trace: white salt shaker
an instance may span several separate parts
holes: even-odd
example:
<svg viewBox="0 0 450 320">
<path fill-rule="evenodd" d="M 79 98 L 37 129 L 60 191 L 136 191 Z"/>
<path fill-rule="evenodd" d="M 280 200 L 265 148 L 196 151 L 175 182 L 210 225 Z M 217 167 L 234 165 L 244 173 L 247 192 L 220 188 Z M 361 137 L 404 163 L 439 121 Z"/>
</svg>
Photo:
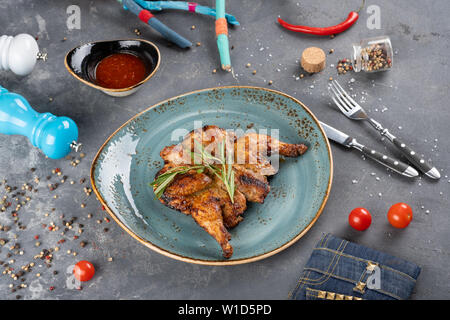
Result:
<svg viewBox="0 0 450 320">
<path fill-rule="evenodd" d="M 31 73 L 35 65 L 37 60 L 41 59 L 45 61 L 46 59 L 46 54 L 39 53 L 39 48 L 35 38 L 28 34 L 20 34 L 14 37 L 5 35 L 0 37 L 0 70 L 10 70 L 20 76 L 25 76 Z"/>
</svg>

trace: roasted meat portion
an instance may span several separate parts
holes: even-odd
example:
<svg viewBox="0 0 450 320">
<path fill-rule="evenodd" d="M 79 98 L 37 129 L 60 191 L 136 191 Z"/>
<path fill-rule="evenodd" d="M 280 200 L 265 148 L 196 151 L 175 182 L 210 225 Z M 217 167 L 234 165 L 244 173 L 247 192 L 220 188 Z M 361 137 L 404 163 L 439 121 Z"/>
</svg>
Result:
<svg viewBox="0 0 450 320">
<path fill-rule="evenodd" d="M 215 238 L 222 248 L 224 257 L 232 257 L 233 249 L 229 243 L 230 237 L 226 227 L 231 228 L 237 225 L 242 219 L 241 214 L 246 210 L 246 199 L 242 193 L 236 191 L 234 197 L 234 203 L 232 203 L 228 194 L 223 185 L 222 181 L 214 175 L 202 173 L 198 173 L 194 171 L 178 176 L 165 191 L 163 195 L 160 199 L 162 203 L 171 208 L 192 216 L 195 221 L 212 236 Z"/>
<path fill-rule="evenodd" d="M 270 136 L 251 132 L 237 138 L 234 132 L 225 130 L 215 126 L 204 126 L 203 128 L 191 131 L 181 143 L 165 147 L 160 154 L 165 163 L 163 168 L 157 173 L 157 177 L 178 167 L 188 168 L 187 172 L 176 175 L 164 191 L 159 200 L 166 206 L 192 216 L 194 220 L 221 245 L 224 257 L 229 258 L 233 254 L 233 249 L 229 242 L 230 235 L 226 228 L 233 228 L 243 219 L 242 215 L 247 207 L 246 201 L 262 203 L 270 191 L 270 187 L 267 177 L 277 173 L 278 168 L 272 165 L 269 156 L 278 155 L 289 157 L 297 157 L 306 152 L 307 148 L 304 144 L 288 144 L 280 141 Z M 204 170 L 190 169 L 197 163 L 203 164 L 207 162 L 211 165 L 221 167 L 218 163 L 196 158 L 199 144 L 202 149 L 213 157 L 218 157 L 222 146 L 226 151 L 227 163 L 232 163 L 231 169 L 234 175 L 234 193 L 232 202 L 229 191 L 219 173 L 209 169 Z"/>
</svg>

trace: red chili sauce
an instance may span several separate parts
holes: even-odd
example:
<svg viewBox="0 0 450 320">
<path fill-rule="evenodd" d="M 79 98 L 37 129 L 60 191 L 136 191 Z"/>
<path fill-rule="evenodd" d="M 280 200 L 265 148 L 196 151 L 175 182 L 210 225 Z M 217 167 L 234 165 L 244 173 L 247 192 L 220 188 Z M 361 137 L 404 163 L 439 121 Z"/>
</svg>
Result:
<svg viewBox="0 0 450 320">
<path fill-rule="evenodd" d="M 99 86 L 106 88 L 117 89 L 128 88 L 144 80 L 147 74 L 147 70 L 142 60 L 134 55 L 126 53 L 117 53 L 109 56 L 100 61 L 96 69 L 96 81 Z"/>
</svg>

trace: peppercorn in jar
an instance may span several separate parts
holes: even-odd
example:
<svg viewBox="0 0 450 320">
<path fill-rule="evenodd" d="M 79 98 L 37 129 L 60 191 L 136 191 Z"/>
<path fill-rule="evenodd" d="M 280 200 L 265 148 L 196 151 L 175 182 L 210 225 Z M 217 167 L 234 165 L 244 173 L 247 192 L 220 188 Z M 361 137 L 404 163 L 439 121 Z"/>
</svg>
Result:
<svg viewBox="0 0 450 320">
<path fill-rule="evenodd" d="M 359 43 L 353 44 L 353 68 L 355 72 L 365 71 L 366 72 L 376 72 L 388 70 L 392 67 L 393 59 L 393 51 L 391 41 L 387 35 L 379 37 L 361 40 Z"/>
</svg>

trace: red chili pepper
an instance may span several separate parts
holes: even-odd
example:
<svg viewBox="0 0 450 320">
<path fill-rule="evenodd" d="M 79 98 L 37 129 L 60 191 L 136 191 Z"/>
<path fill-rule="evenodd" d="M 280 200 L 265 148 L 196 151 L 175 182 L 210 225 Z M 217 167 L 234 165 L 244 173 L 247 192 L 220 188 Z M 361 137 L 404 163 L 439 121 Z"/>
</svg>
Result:
<svg viewBox="0 0 450 320">
<path fill-rule="evenodd" d="M 364 6 L 365 0 L 363 0 L 363 3 L 361 7 L 358 11 L 354 11 L 350 12 L 350 13 L 345 21 L 337 25 L 329 27 L 323 28 L 310 27 L 306 26 L 298 25 L 293 25 L 288 23 L 280 18 L 277 19 L 280 25 L 289 30 L 309 34 L 326 36 L 329 35 L 338 34 L 348 29 L 358 20 L 359 16 L 359 12 Z"/>
</svg>

